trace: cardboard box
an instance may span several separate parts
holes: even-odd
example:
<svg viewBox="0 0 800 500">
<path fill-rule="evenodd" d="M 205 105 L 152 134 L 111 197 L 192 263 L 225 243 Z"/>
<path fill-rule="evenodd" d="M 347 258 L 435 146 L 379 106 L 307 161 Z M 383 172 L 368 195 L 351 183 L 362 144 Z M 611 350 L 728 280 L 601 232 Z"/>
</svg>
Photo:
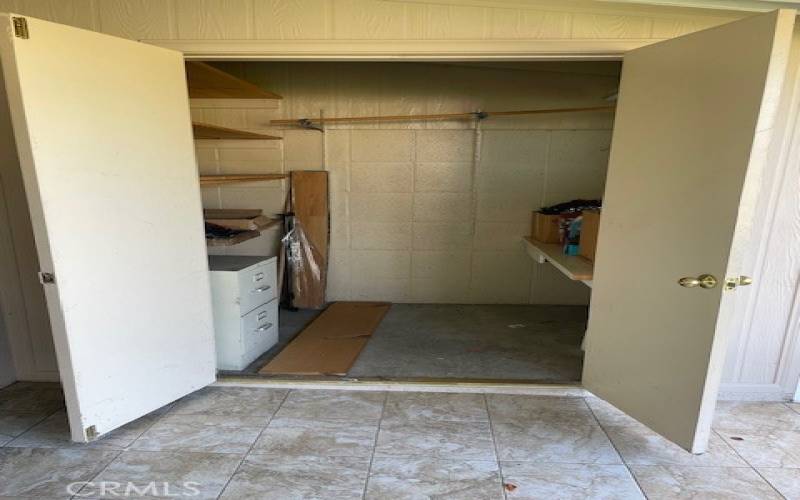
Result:
<svg viewBox="0 0 800 500">
<path fill-rule="evenodd" d="M 559 228 L 561 217 L 560 215 L 548 215 L 537 212 L 533 212 L 532 217 L 532 222 L 531 237 L 536 240 L 545 243 L 559 243 L 561 239 Z"/>
<path fill-rule="evenodd" d="M 582 222 L 580 236 L 579 251 L 579 255 L 591 261 L 594 261 L 596 249 L 601 211 L 593 210 L 582 211 Z"/>
</svg>

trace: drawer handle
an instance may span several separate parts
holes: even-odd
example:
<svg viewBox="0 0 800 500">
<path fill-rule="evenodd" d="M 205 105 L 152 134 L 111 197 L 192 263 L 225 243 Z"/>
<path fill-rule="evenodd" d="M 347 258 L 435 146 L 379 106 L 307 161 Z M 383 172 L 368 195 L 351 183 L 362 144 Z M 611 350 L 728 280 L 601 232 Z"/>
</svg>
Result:
<svg viewBox="0 0 800 500">
<path fill-rule="evenodd" d="M 274 325 L 271 323 L 266 323 L 255 330 L 255 332 L 262 332 L 270 329 Z"/>
<path fill-rule="evenodd" d="M 257 320 L 260 321 L 268 317 L 268 312 L 266 311 L 260 311 L 257 316 Z"/>
<path fill-rule="evenodd" d="M 258 272 L 260 273 L 255 274 L 253 278 L 253 281 L 255 282 L 262 281 L 260 280 L 264 279 L 264 273 L 262 272 Z"/>
<path fill-rule="evenodd" d="M 266 285 L 252 290 L 251 293 L 260 293 L 265 292 L 271 289 L 271 287 L 270 285 Z"/>
</svg>

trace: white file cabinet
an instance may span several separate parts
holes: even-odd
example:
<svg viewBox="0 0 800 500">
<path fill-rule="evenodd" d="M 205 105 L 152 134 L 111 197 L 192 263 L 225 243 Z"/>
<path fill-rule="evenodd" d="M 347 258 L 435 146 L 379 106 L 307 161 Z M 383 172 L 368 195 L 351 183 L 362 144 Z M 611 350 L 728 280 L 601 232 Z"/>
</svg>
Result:
<svg viewBox="0 0 800 500">
<path fill-rule="evenodd" d="M 278 342 L 278 310 L 276 257 L 226 256 L 209 256 L 218 370 L 242 370 Z"/>
</svg>

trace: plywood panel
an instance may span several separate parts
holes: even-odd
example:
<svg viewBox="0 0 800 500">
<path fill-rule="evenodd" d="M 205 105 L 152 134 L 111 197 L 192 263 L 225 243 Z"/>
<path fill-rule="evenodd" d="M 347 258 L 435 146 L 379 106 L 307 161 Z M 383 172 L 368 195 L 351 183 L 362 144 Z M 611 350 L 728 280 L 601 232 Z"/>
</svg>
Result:
<svg viewBox="0 0 800 500">
<path fill-rule="evenodd" d="M 232 0 L 174 0 L 175 4 L 177 24 L 177 37 L 181 39 L 200 39 L 204 40 L 223 39 L 248 39 L 252 37 L 253 29 L 252 22 L 253 18 L 252 1 Z"/>
<path fill-rule="evenodd" d="M 571 29 L 572 15 L 566 12 L 559 12 L 511 9 L 498 9 L 491 9 L 491 29 L 488 37 L 503 39 L 513 38 L 517 39 L 534 38 L 562 39 L 571 37 Z"/>
<path fill-rule="evenodd" d="M 34 17 L 51 20 L 60 23 L 87 29 L 96 29 L 94 21 L 93 3 L 89 1 L 77 2 L 79 1 L 72 2 L 60 0 L 17 0 L 17 7 L 18 11 Z"/>
<path fill-rule="evenodd" d="M 100 31 L 117 36 L 133 39 L 171 39 L 175 37 L 171 22 L 173 18 L 170 8 L 172 3 L 162 0 L 104 0 L 95 3 L 100 23 Z"/>
<path fill-rule="evenodd" d="M 321 253 L 324 259 L 327 259 L 329 240 L 329 206 L 328 173 L 324 171 L 292 171 L 291 177 L 292 209 L 297 217 L 305 227 L 308 237 Z M 323 261 L 323 268 L 327 268 L 327 261 Z"/>
<path fill-rule="evenodd" d="M 254 20 L 255 24 L 255 38 L 260 39 L 301 39 L 325 39 L 330 37 L 329 23 L 330 13 L 334 0 L 255 0 Z"/>
<path fill-rule="evenodd" d="M 572 38 L 579 39 L 601 39 L 650 38 L 652 30 L 652 18 L 643 17 L 599 15 L 581 14 L 574 14 L 572 25 Z"/>
</svg>

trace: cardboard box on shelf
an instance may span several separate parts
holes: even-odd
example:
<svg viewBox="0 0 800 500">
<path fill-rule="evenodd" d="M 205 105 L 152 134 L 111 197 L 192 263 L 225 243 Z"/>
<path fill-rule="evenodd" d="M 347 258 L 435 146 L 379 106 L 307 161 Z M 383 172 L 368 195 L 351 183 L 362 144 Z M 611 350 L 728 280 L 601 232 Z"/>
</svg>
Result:
<svg viewBox="0 0 800 500">
<path fill-rule="evenodd" d="M 581 256 L 591 261 L 594 261 L 596 250 L 597 241 L 601 212 L 598 210 L 587 210 L 582 212 L 582 223 L 580 236 L 579 253 Z"/>
<path fill-rule="evenodd" d="M 532 220 L 531 237 L 535 240 L 545 243 L 559 243 L 561 239 L 559 227 L 561 215 L 548 215 L 535 211 L 532 214 Z"/>
</svg>

